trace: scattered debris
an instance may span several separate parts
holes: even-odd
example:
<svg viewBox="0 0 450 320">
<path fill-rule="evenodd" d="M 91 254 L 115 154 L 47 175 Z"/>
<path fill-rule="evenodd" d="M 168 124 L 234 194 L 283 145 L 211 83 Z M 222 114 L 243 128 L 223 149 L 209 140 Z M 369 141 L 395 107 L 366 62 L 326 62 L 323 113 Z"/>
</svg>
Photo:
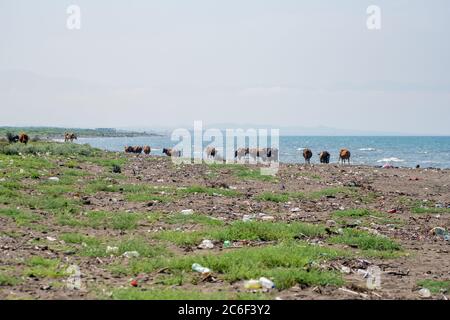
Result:
<svg viewBox="0 0 450 320">
<path fill-rule="evenodd" d="M 429 298 L 431 297 L 431 293 L 429 289 L 425 288 L 423 288 L 418 291 L 418 292 L 420 296 L 420 297 L 425 298 Z"/>
<path fill-rule="evenodd" d="M 48 180 L 51 181 L 58 182 L 61 180 L 57 177 L 49 177 Z"/>
<path fill-rule="evenodd" d="M 118 252 L 119 250 L 119 248 L 114 246 L 107 246 L 106 251 L 107 254 L 112 253 L 113 253 L 113 254 Z"/>
<path fill-rule="evenodd" d="M 204 275 L 207 275 L 211 273 L 211 270 L 208 268 L 204 267 L 197 263 L 194 263 L 192 266 L 192 270 L 200 273 Z"/>
<path fill-rule="evenodd" d="M 121 255 L 127 258 L 136 258 L 140 256 L 139 252 L 135 251 L 129 251 L 125 252 Z"/>
<path fill-rule="evenodd" d="M 182 209 L 180 213 L 184 215 L 192 215 L 194 213 L 192 209 L 184 209 L 183 211 Z"/>
<path fill-rule="evenodd" d="M 209 240 L 206 239 L 202 241 L 200 245 L 198 245 L 198 248 L 203 249 L 213 249 L 214 247 L 213 241 Z"/>
</svg>

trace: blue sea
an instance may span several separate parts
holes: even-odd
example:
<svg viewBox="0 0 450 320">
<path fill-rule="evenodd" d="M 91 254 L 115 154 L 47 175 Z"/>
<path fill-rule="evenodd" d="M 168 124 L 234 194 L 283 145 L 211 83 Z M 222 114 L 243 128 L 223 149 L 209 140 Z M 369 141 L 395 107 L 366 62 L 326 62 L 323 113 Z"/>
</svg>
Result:
<svg viewBox="0 0 450 320">
<path fill-rule="evenodd" d="M 318 153 L 324 149 L 331 153 L 330 163 L 338 163 L 338 153 L 341 148 L 346 148 L 350 150 L 352 155 L 352 163 L 357 164 L 376 166 L 381 166 L 387 163 L 401 167 L 414 167 L 418 165 L 424 168 L 428 167 L 441 168 L 450 168 L 450 137 L 434 137 L 428 136 L 424 137 L 400 136 L 392 137 L 382 136 L 378 137 L 362 136 L 334 136 L 330 137 L 322 136 L 281 136 L 279 140 L 280 161 L 286 163 L 303 163 L 302 148 L 310 148 L 314 154 L 312 162 L 319 163 Z M 125 145 L 151 145 L 153 154 L 160 155 L 163 147 L 172 147 L 178 143 L 171 140 L 169 136 L 153 136 L 151 137 L 116 138 L 79 138 L 77 143 L 87 143 L 95 147 L 111 151 L 123 151 Z M 224 152 L 219 149 L 219 154 Z"/>
</svg>

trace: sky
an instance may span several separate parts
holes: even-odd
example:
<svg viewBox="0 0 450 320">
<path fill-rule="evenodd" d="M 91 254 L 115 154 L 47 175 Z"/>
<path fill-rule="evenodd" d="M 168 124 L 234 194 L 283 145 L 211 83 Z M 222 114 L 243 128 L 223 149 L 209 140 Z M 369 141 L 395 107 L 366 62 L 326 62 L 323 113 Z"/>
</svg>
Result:
<svg viewBox="0 0 450 320">
<path fill-rule="evenodd" d="M 209 124 L 224 123 L 294 127 L 326 127 L 367 132 L 396 132 L 405 134 L 450 135 L 450 1 L 446 0 L 215 0 L 70 0 L 0 0 L 0 126 L 13 125 L 84 127 L 163 127 L 192 125 L 194 119 Z M 381 30 L 368 30 L 366 23 L 369 16 L 366 11 L 369 5 L 377 5 L 381 10 Z M 69 15 L 66 11 L 69 5 L 78 5 L 81 11 L 81 29 L 69 30 L 66 25 Z"/>
</svg>

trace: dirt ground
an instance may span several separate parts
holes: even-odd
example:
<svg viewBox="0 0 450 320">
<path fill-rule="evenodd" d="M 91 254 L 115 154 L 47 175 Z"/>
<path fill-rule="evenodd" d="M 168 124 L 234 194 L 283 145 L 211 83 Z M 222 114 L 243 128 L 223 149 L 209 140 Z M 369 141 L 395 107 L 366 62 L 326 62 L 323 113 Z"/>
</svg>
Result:
<svg viewBox="0 0 450 320">
<path fill-rule="evenodd" d="M 339 258 L 327 262 L 326 268 L 339 271 L 345 282 L 342 286 L 313 285 L 307 286 L 300 284 L 271 294 L 269 298 L 288 299 L 421 299 L 419 282 L 423 280 L 450 281 L 450 242 L 432 232 L 434 227 L 450 228 L 450 213 L 446 209 L 450 204 L 450 170 L 393 168 L 386 169 L 363 166 L 330 164 L 322 165 L 281 164 L 275 179 L 266 180 L 241 177 L 235 174 L 232 167 L 205 165 L 174 165 L 169 158 L 127 155 L 128 162 L 122 166 L 122 179 L 111 179 L 111 184 L 142 184 L 160 187 L 180 188 L 196 185 L 219 190 L 235 190 L 239 195 L 229 197 L 206 193 L 189 193 L 181 197 L 169 197 L 168 201 L 128 201 L 123 191 L 84 193 L 70 190 L 63 196 L 82 202 L 82 212 L 94 211 L 151 213 L 156 212 L 164 214 L 177 213 L 185 209 L 229 223 L 242 220 L 245 215 L 254 215 L 253 219 L 287 223 L 300 222 L 325 225 L 334 228 L 352 228 L 386 236 L 400 244 L 403 253 L 396 258 Z M 34 224 L 19 226 L 10 217 L 0 216 L 0 257 L 2 269 L 20 279 L 19 283 L 0 286 L 0 299 L 86 299 L 111 298 L 108 292 L 120 287 L 129 287 L 130 276 L 119 276 L 112 273 L 107 267 L 121 257 L 107 257 L 81 256 L 66 246 L 59 234 L 75 231 L 73 227 L 56 223 L 53 214 L 38 208 L 31 208 L 32 212 L 42 218 Z M 68 290 L 63 281 L 55 277 L 22 275 L 28 258 L 38 255 L 70 264 L 76 263 L 82 271 L 83 290 Z M 139 221 L 137 228 L 130 230 L 120 230 L 108 228 L 87 228 L 77 230 L 92 237 L 147 236 L 160 230 L 176 229 L 185 232 L 196 229 L 195 225 L 168 224 L 163 221 Z M 184 285 L 183 288 L 190 289 L 236 291 L 242 290 L 242 282 L 226 282 L 213 280 Z M 81 161 L 78 170 L 90 174 L 77 180 L 80 188 L 109 170 L 105 166 Z M 347 218 L 338 222 L 332 215 L 336 212 L 357 208 L 363 208 L 383 213 L 382 217 Z M 381 271 L 381 287 L 370 291 L 366 286 L 366 281 L 357 270 L 365 270 L 370 266 L 378 266 Z M 257 196 L 265 193 L 284 194 L 292 192 L 310 194 L 318 192 L 316 197 L 290 198 L 286 201 L 263 201 Z M 332 244 L 323 239 L 308 238 L 310 244 L 352 251 L 354 247 L 344 244 Z M 205 252 L 196 246 L 168 244 L 170 249 L 181 254 Z M 349 188 L 358 194 L 320 194 L 320 189 Z M 431 299 L 447 299 L 449 292 L 443 290 L 432 294 Z M 143 286 L 151 287 L 154 274 L 148 274 Z M 258 242 L 240 241 L 241 246 L 259 246 Z M 48 176 L 60 174 L 57 167 L 48 171 Z M 429 211 L 421 213 L 413 209 L 428 207 Z M 31 196 L 36 192 L 31 187 L 24 191 Z M 216 246 L 211 252 L 222 252 L 223 248 Z M 23 180 L 31 185 L 36 182 Z"/>
</svg>

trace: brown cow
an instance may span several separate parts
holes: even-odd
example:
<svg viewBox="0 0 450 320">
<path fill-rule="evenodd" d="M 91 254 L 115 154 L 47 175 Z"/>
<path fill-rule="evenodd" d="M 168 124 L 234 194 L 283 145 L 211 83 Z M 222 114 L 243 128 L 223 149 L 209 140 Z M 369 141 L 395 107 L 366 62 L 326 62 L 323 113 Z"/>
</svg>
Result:
<svg viewBox="0 0 450 320">
<path fill-rule="evenodd" d="M 330 160 L 330 153 L 327 151 L 322 151 L 319 155 L 320 163 L 324 163 L 328 164 Z"/>
<path fill-rule="evenodd" d="M 305 160 L 305 164 L 306 163 L 310 164 L 310 159 L 312 158 L 313 154 L 311 150 L 306 148 L 306 149 L 303 150 L 303 156 Z"/>
<path fill-rule="evenodd" d="M 344 165 L 347 160 L 350 165 L 350 160 L 351 154 L 349 150 L 345 149 L 341 149 L 340 151 L 339 158 L 339 162 L 342 162 Z"/>
<path fill-rule="evenodd" d="M 149 146 L 144 146 L 143 150 L 144 154 L 149 155 L 151 152 L 151 147 Z"/>
<path fill-rule="evenodd" d="M 29 136 L 27 134 L 23 133 L 22 132 L 19 136 L 19 142 L 22 143 L 27 144 L 29 140 Z"/>
<path fill-rule="evenodd" d="M 134 151 L 133 147 L 131 146 L 125 146 L 124 149 L 125 153 L 133 153 Z"/>
</svg>

